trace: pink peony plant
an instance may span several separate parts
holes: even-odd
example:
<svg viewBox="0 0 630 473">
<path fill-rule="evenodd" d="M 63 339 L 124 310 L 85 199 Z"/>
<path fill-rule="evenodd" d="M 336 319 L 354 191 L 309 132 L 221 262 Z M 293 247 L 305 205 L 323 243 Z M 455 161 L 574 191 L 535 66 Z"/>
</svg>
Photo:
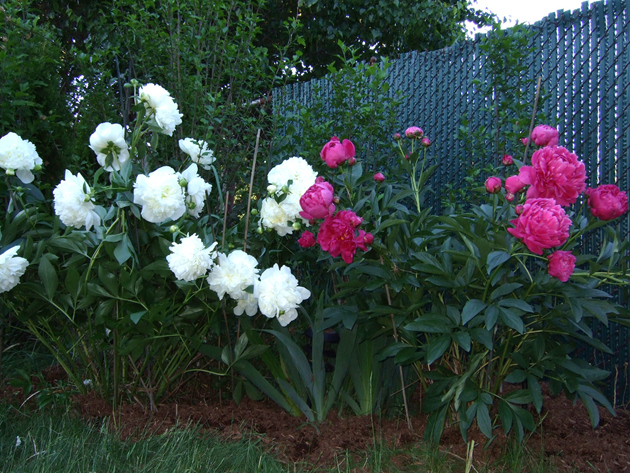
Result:
<svg viewBox="0 0 630 473">
<path fill-rule="evenodd" d="M 584 163 L 578 160 L 577 156 L 562 147 L 545 147 L 534 152 L 531 159 L 532 166 L 521 166 L 518 177 L 521 182 L 530 186 L 527 192 L 527 198 L 554 198 L 559 205 L 566 206 L 576 203 L 577 197 L 586 189 L 586 175 Z"/>
<path fill-rule="evenodd" d="M 563 282 L 567 282 L 572 274 L 575 268 L 576 257 L 568 251 L 557 250 L 548 256 L 549 265 L 548 266 L 548 271 L 549 275 L 558 279 Z"/>
<path fill-rule="evenodd" d="M 309 231 L 304 231 L 300 238 L 298 240 L 299 245 L 303 248 L 308 248 L 312 247 L 316 245 L 316 241 L 315 237 L 313 233 Z"/>
<path fill-rule="evenodd" d="M 551 146 L 557 146 L 559 141 L 558 130 L 548 125 L 538 125 L 532 130 L 531 138 L 535 145 L 540 147 Z"/>
<path fill-rule="evenodd" d="M 354 212 L 348 210 L 344 210 L 333 216 L 327 217 L 321 225 L 317 237 L 317 241 L 325 252 L 326 250 L 334 257 L 341 255 L 344 261 L 349 264 L 352 263 L 357 247 L 367 251 L 367 245 L 373 243 L 373 237 L 363 231 L 359 231 L 359 235 L 355 237 L 355 228 L 362 222 L 362 218 L 357 216 Z"/>
<path fill-rule="evenodd" d="M 350 140 L 344 139 L 342 142 L 335 136 L 324 146 L 320 153 L 321 158 L 325 161 L 329 168 L 335 169 L 346 161 L 355 156 L 355 146 Z"/>
<path fill-rule="evenodd" d="M 415 126 L 411 126 L 405 130 L 405 136 L 408 138 L 412 139 L 416 138 L 420 138 L 424 135 L 422 128 Z"/>
<path fill-rule="evenodd" d="M 585 193 L 588 195 L 588 202 L 592 215 L 604 221 L 616 219 L 628 211 L 628 200 L 626 192 L 620 190 L 618 186 L 611 184 L 601 185 L 596 188 L 588 188 Z"/>
<path fill-rule="evenodd" d="M 562 207 L 552 198 L 534 198 L 527 200 L 523 206 L 523 212 L 515 219 L 510 221 L 516 228 L 508 228 L 508 232 L 517 238 L 521 239 L 531 252 L 542 255 L 543 250 L 559 246 L 565 243 L 569 236 L 569 227 L 573 224 Z"/>
<path fill-rule="evenodd" d="M 321 219 L 325 218 L 333 214 L 335 210 L 335 206 L 333 202 L 334 198 L 334 190 L 331 184 L 325 181 L 322 177 L 318 177 L 313 185 L 307 189 L 300 199 L 300 205 L 302 209 L 298 214 L 306 220 Z"/>
</svg>

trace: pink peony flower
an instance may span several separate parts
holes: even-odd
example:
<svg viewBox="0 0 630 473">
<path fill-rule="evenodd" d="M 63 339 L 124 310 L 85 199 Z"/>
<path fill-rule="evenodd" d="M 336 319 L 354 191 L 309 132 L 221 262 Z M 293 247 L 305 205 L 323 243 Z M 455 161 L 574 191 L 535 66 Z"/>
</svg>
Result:
<svg viewBox="0 0 630 473">
<path fill-rule="evenodd" d="M 333 214 L 335 210 L 335 205 L 333 204 L 334 194 L 334 190 L 331 184 L 318 177 L 313 185 L 309 187 L 299 200 L 302 210 L 298 213 L 304 219 L 309 220 L 325 218 Z"/>
<path fill-rule="evenodd" d="M 414 126 L 410 126 L 412 127 L 407 128 L 405 132 L 405 136 L 410 139 L 417 138 L 421 138 L 423 135 L 423 131 L 421 128 Z"/>
<path fill-rule="evenodd" d="M 341 143 L 337 137 L 332 137 L 330 141 L 323 147 L 320 153 L 321 158 L 325 161 L 328 166 L 333 169 L 336 168 L 347 160 L 355 156 L 355 145 L 349 140 L 345 139 Z"/>
<path fill-rule="evenodd" d="M 503 156 L 502 160 L 502 164 L 506 166 L 512 165 L 513 163 L 513 157 L 507 154 Z"/>
<path fill-rule="evenodd" d="M 548 270 L 549 275 L 558 279 L 563 282 L 567 282 L 575 268 L 576 257 L 568 251 L 558 250 L 549 255 L 548 260 L 549 261 Z"/>
<path fill-rule="evenodd" d="M 381 173 L 379 172 L 374 174 L 374 180 L 379 183 L 384 181 L 385 180 L 385 176 Z"/>
<path fill-rule="evenodd" d="M 547 125 L 538 125 L 532 130 L 531 138 L 535 145 L 540 147 L 551 146 L 558 146 L 558 133 L 557 129 Z"/>
<path fill-rule="evenodd" d="M 502 186 L 502 183 L 500 178 L 496 177 L 490 177 L 486 180 L 485 185 L 486 191 L 491 194 L 493 194 L 497 193 L 501 190 Z"/>
<path fill-rule="evenodd" d="M 303 248 L 308 248 L 312 247 L 316 245 L 316 242 L 315 237 L 313 233 L 309 231 L 304 231 L 300 238 L 298 240 L 299 245 Z"/>
<path fill-rule="evenodd" d="M 578 160 L 577 156 L 564 148 L 554 146 L 540 149 L 533 153 L 531 160 L 532 166 L 522 166 L 518 176 L 521 182 L 531 185 L 526 194 L 528 199 L 533 198 L 554 198 L 559 205 L 567 206 L 576 202 L 577 198 L 586 188 L 586 175 L 584 163 Z"/>
<path fill-rule="evenodd" d="M 589 187 L 586 191 L 588 198 L 588 204 L 591 210 L 592 215 L 604 221 L 616 219 L 628 211 L 628 200 L 626 192 L 620 190 L 618 186 L 611 184 L 601 185 L 594 189 Z"/>
<path fill-rule="evenodd" d="M 355 228 L 362 222 L 362 218 L 358 217 L 354 212 L 346 210 L 340 212 L 333 216 L 327 217 L 321 225 L 317 237 L 317 241 L 325 252 L 326 250 L 334 257 L 341 255 L 344 261 L 349 264 L 352 263 L 357 247 L 366 250 L 366 245 L 370 241 L 364 231 L 360 231 L 358 236 L 355 236 Z M 374 241 L 372 236 L 371 241 Z"/>
<path fill-rule="evenodd" d="M 569 228 L 572 223 L 562 207 L 556 203 L 555 199 L 547 198 L 534 198 L 526 201 L 523 207 L 522 213 L 515 219 L 510 221 L 516 228 L 508 228 L 508 232 L 517 238 L 521 239 L 531 252 L 542 255 L 543 249 L 547 249 L 559 246 L 565 243 L 569 236 Z"/>
<path fill-rule="evenodd" d="M 518 175 L 514 175 L 507 178 L 505 184 L 505 188 L 508 193 L 515 194 L 521 190 L 527 185 L 521 181 Z"/>
</svg>

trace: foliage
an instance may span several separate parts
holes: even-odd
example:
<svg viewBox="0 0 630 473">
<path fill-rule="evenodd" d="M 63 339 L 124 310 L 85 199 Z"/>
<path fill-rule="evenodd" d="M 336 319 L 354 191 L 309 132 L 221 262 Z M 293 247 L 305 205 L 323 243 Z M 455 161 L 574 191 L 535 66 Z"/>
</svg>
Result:
<svg viewBox="0 0 630 473">
<path fill-rule="evenodd" d="M 283 0 L 273 0 L 265 3 L 261 13 L 264 19 L 263 31 L 258 41 L 274 55 L 278 44 L 286 44 L 286 35 L 282 27 L 283 23 L 296 19 L 303 25 L 300 34 L 305 43 L 289 48 L 289 56 L 299 52 L 301 61 L 297 66 L 298 75 L 306 78 L 321 77 L 327 73 L 330 63 L 339 68 L 345 63 L 335 55 L 337 42 L 341 42 L 356 50 L 358 60 L 366 62 L 373 56 L 392 57 L 413 50 L 423 51 L 440 49 L 464 38 L 464 21 L 469 20 L 481 25 L 489 21 L 490 15 L 474 9 L 470 1 L 462 0 L 405 2 L 391 1 L 357 1 L 335 2 L 327 0 L 309 0 L 297 2 L 290 2 Z"/>
</svg>

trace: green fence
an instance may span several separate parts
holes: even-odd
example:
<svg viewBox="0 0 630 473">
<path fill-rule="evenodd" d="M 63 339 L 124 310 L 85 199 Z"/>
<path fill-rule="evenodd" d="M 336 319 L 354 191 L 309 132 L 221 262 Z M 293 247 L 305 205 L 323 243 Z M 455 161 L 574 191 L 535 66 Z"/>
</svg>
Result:
<svg viewBox="0 0 630 473">
<path fill-rule="evenodd" d="M 579 10 L 551 14 L 529 28 L 532 34 L 527 62 L 529 83 L 534 84 L 540 76 L 547 96 L 541 108 L 551 124 L 557 124 L 563 143 L 585 162 L 589 176 L 588 183 L 592 188 L 601 183 L 615 183 L 623 190 L 630 189 L 630 0 L 607 0 L 589 5 L 585 2 Z M 463 141 L 456 139 L 463 115 L 468 117 L 470 129 L 486 125 L 488 98 L 480 94 L 480 87 L 488 79 L 484 66 L 487 60 L 479 48 L 484 36 L 479 35 L 474 39 L 438 51 L 408 53 L 393 61 L 389 77 L 392 93 L 400 91 L 404 97 L 398 112 L 399 132 L 412 125 L 421 126 L 434 140 L 432 151 L 443 163 L 432 177 L 431 184 L 433 191 L 429 204 L 439 208 L 442 189 L 446 183 L 461 184 L 470 166 L 470 155 Z M 622 327 L 597 325 L 594 329 L 615 352 L 613 356 L 602 356 L 585 347 L 579 349 L 581 356 L 612 372 L 607 394 L 621 407 L 630 404 L 630 332 Z M 281 113 L 293 100 L 307 105 L 313 101 L 313 82 L 292 85 L 274 92 L 274 106 L 276 113 Z M 627 215 L 615 222 L 625 239 L 630 235 L 630 220 Z M 595 236 L 584 244 L 591 249 L 598 244 L 599 239 Z M 324 93 L 328 93 L 326 79 L 317 81 Z M 628 302 L 623 294 L 616 294 L 623 304 Z M 533 102 L 535 89 L 533 84 L 529 94 Z M 473 164 L 479 166 L 486 164 L 482 161 Z M 486 156 L 488 162 L 496 157 Z"/>
</svg>

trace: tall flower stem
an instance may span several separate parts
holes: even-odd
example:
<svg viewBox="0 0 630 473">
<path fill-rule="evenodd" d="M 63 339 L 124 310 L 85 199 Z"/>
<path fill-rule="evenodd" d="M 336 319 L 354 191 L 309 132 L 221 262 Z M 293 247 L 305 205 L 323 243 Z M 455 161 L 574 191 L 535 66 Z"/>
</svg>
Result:
<svg viewBox="0 0 630 473">
<path fill-rule="evenodd" d="M 246 253 L 247 247 L 247 241 L 251 203 L 253 189 L 255 170 L 256 168 L 257 156 L 259 148 L 259 144 L 261 129 L 258 129 L 256 139 L 254 154 L 250 179 L 249 192 L 248 197 L 246 217 L 246 222 L 245 224 L 243 249 Z"/>
</svg>

